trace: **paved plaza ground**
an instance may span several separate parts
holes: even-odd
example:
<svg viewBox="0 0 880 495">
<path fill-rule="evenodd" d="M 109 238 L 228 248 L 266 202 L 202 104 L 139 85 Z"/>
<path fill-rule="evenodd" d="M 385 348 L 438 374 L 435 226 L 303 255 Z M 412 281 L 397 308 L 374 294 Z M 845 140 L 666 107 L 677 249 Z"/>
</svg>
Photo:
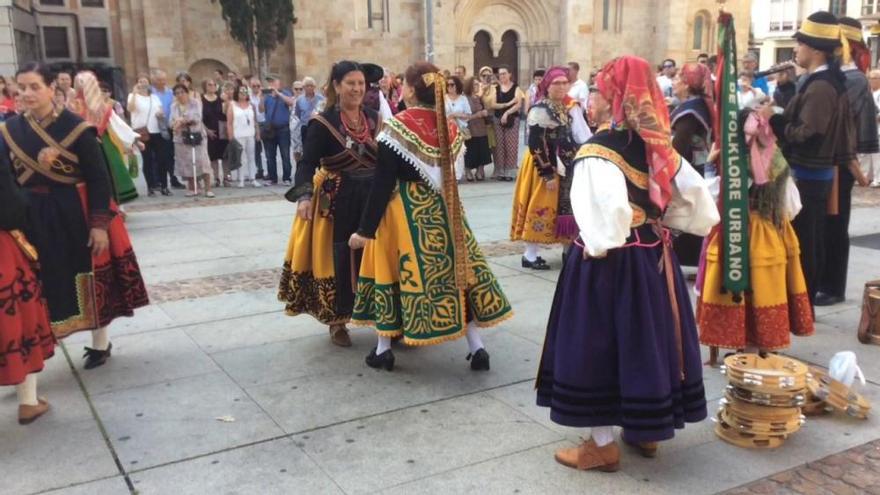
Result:
<svg viewBox="0 0 880 495">
<path fill-rule="evenodd" d="M 643 459 L 624 449 L 621 472 L 610 474 L 577 472 L 555 463 L 553 450 L 576 442 L 586 432 L 552 424 L 546 411 L 535 406 L 533 384 L 560 261 L 558 248 L 543 253 L 555 270 L 541 273 L 519 268 L 520 245 L 507 241 L 513 184 L 488 182 L 461 187 L 468 218 L 517 314 L 512 320 L 484 334 L 492 359 L 491 373 L 471 373 L 465 358 L 468 348 L 463 340 L 428 348 L 396 348 L 397 366 L 392 373 L 373 371 L 362 362 L 376 340 L 370 329 L 353 330 L 353 349 L 330 346 L 326 328 L 308 317 L 288 318 L 276 298 L 277 279 L 295 207 L 282 199 L 283 188 L 219 190 L 216 200 L 185 200 L 180 192 L 173 198 L 142 198 L 129 207 L 128 227 L 154 304 L 111 326 L 113 357 L 102 369 L 83 371 L 81 354 L 88 335 L 70 337 L 40 377 L 41 392 L 51 400 L 53 410 L 30 427 L 17 426 L 14 388 L 0 389 L 0 494 L 370 494 L 580 494 L 637 493 L 698 495 L 732 490 L 742 493 L 880 493 L 879 449 L 872 442 L 880 438 L 880 413 L 863 422 L 838 415 L 812 419 L 781 448 L 771 451 L 745 450 L 724 443 L 714 435 L 711 421 L 690 426 L 662 445 L 657 459 Z M 879 250 L 853 247 L 847 304 L 819 310 L 816 336 L 795 339 L 789 354 L 823 366 L 837 350 L 854 350 L 870 383 L 861 390 L 876 404 L 880 404 L 880 347 L 860 345 L 855 338 L 863 282 L 880 276 Z M 880 218 L 876 206 L 880 191 L 860 191 L 851 227 L 853 237 L 880 233 Z M 715 411 L 726 381 L 716 370 L 706 369 L 705 378 L 711 413 Z"/>
</svg>

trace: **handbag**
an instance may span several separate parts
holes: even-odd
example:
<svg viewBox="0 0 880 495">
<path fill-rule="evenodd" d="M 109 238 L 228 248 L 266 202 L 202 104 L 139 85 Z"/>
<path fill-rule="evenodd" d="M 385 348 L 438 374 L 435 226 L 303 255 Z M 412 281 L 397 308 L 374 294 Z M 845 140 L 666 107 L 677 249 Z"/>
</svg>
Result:
<svg viewBox="0 0 880 495">
<path fill-rule="evenodd" d="M 864 344 L 875 344 L 880 345 L 880 280 L 866 281 L 864 292 L 861 317 L 857 333 L 859 341 Z"/>
<path fill-rule="evenodd" d="M 181 133 L 182 140 L 183 144 L 196 147 L 201 145 L 203 141 L 203 136 L 201 132 L 195 132 L 191 130 L 187 129 Z"/>
</svg>

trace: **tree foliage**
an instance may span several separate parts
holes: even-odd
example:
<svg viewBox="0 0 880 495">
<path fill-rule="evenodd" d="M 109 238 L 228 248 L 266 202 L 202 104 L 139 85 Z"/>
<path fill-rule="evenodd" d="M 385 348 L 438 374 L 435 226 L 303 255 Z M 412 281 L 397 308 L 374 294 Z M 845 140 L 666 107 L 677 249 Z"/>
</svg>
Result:
<svg viewBox="0 0 880 495">
<path fill-rule="evenodd" d="M 248 62 L 251 73 L 259 72 L 262 77 L 268 70 L 268 63 L 270 55 L 280 44 L 284 42 L 289 34 L 295 18 L 292 0 L 212 0 L 212 3 L 220 3 L 222 17 L 226 22 L 229 34 L 244 50 L 248 58 Z"/>
</svg>

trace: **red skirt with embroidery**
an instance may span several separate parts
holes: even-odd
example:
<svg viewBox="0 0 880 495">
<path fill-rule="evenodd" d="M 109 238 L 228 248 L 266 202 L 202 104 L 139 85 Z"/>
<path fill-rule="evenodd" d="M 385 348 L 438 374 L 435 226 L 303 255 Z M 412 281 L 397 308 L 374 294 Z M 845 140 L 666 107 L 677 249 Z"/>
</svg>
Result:
<svg viewBox="0 0 880 495">
<path fill-rule="evenodd" d="M 108 228 L 109 248 L 97 256 L 92 256 L 88 243 L 90 219 L 85 183 L 75 186 L 55 186 L 30 189 L 30 221 L 28 239 L 36 246 L 40 259 L 43 287 L 49 307 L 53 331 L 59 339 L 76 332 L 92 330 L 109 325 L 115 318 L 133 315 L 135 309 L 149 304 L 146 288 L 124 223 L 118 213 L 118 206 L 112 201 Z"/>
<path fill-rule="evenodd" d="M 50 326 L 48 309 L 42 295 L 41 285 L 31 266 L 31 261 L 26 257 L 13 237 L 7 231 L 0 231 L 0 385 L 15 385 L 23 382 L 28 374 L 42 371 L 45 361 L 53 356 L 56 342 Z"/>
</svg>

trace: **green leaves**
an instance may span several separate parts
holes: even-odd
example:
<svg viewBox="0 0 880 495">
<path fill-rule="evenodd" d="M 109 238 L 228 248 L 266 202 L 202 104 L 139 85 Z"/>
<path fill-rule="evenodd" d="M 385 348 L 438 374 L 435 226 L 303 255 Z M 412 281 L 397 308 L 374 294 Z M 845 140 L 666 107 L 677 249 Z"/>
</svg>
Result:
<svg viewBox="0 0 880 495">
<path fill-rule="evenodd" d="M 255 62 L 258 58 L 262 61 L 267 61 L 268 57 L 279 45 L 285 41 L 295 20 L 292 0 L 210 0 L 214 3 L 219 3 L 222 17 L 226 21 L 228 30 L 231 37 L 242 46 L 248 57 L 251 73 L 255 71 Z"/>
</svg>

